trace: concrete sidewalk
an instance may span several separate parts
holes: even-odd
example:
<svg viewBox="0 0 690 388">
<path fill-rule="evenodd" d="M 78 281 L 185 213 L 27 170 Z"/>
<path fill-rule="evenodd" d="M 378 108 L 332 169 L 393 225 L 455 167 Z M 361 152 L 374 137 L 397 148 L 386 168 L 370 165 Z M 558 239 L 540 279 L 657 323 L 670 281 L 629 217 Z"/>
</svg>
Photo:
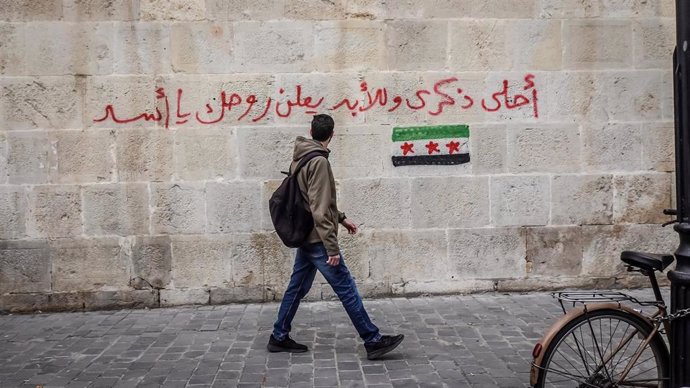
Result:
<svg viewBox="0 0 690 388">
<path fill-rule="evenodd" d="M 310 346 L 310 352 L 297 355 L 268 353 L 265 348 L 278 307 L 276 303 L 113 311 L 0 316 L 0 387 L 210 387 L 523 387 L 528 386 L 532 346 L 544 331 L 561 312 L 558 302 L 547 293 L 490 294 L 366 300 L 365 304 L 374 322 L 386 333 L 403 333 L 407 337 L 401 346 L 382 360 L 367 361 L 363 346 L 340 303 L 336 301 L 303 303 L 294 322 L 292 337 Z M 652 299 L 651 289 L 630 292 L 637 297 Z"/>
</svg>

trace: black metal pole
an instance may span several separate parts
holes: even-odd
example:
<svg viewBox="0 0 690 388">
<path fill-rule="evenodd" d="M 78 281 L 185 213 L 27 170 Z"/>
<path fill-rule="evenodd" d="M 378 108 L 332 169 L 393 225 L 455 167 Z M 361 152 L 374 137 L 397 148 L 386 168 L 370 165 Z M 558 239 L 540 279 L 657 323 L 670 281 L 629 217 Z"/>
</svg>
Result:
<svg viewBox="0 0 690 388">
<path fill-rule="evenodd" d="M 677 43 L 673 58 L 674 72 L 675 147 L 676 167 L 676 183 L 677 217 L 678 223 L 674 228 L 679 235 L 680 242 L 675 254 L 677 263 L 675 269 L 669 272 L 668 276 L 671 282 L 671 314 L 681 309 L 690 308 L 690 180 L 688 176 L 690 172 L 690 104 L 690 35 L 690 0 L 676 0 L 676 33 Z M 670 388 L 676 388 L 690 386 L 690 319 L 684 318 L 671 321 L 670 341 L 671 365 Z"/>
</svg>

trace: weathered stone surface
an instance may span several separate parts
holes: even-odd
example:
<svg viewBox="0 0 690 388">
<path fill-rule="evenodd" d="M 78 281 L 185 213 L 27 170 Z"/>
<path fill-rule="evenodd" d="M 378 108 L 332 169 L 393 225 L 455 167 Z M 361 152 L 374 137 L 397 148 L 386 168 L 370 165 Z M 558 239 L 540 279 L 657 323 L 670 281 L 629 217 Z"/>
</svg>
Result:
<svg viewBox="0 0 690 388">
<path fill-rule="evenodd" d="M 75 77 L 22 77 L 0 78 L 0 122 L 5 130 L 36 128 L 46 129 L 57 128 L 77 128 L 81 125 L 82 113 L 82 98 L 79 85 Z"/>
<path fill-rule="evenodd" d="M 1 0 L 0 7 L 3 11 L 0 15 L 1 20 L 12 21 L 47 20 L 59 20 L 62 16 L 62 0 L 56 0 L 36 1 L 30 0 Z"/>
<path fill-rule="evenodd" d="M 613 212 L 613 188 L 611 175 L 557 175 L 552 177 L 551 200 L 551 224 L 560 225 L 574 224 L 578 225 L 591 224 L 608 224 L 612 222 Z"/>
<path fill-rule="evenodd" d="M 525 276 L 525 259 L 526 249 L 524 232 L 518 228 L 489 228 L 487 229 L 453 229 L 448 231 L 448 267 L 445 272 L 451 279 L 473 279 L 521 278 Z"/>
<path fill-rule="evenodd" d="M 270 215 L 268 203 L 271 197 L 275 190 L 279 187 L 283 180 L 267 180 L 262 182 L 261 193 L 261 229 L 264 230 L 273 231 L 274 229 Z"/>
<path fill-rule="evenodd" d="M 672 19 L 641 19 L 635 21 L 633 25 L 634 63 L 636 68 L 664 68 L 668 66 L 669 59 L 672 55 L 676 43 L 674 38 L 675 34 L 675 21 Z"/>
<path fill-rule="evenodd" d="M 4 220 L 0 224 L 0 238 L 5 239 L 19 239 L 26 236 L 26 219 L 28 211 L 27 204 L 28 203 L 27 196 L 22 186 L 0 186 L 0 219 Z"/>
<path fill-rule="evenodd" d="M 86 84 L 85 112 L 84 125 L 105 128 L 111 128 L 117 125 L 113 119 L 113 115 L 119 120 L 130 120 L 144 113 L 154 114 L 155 87 L 153 78 L 149 76 L 134 76 L 102 77 L 89 77 Z M 139 120 L 127 124 L 127 128 L 138 128 L 143 127 L 154 128 L 157 124 L 153 121 Z M 108 112 L 108 106 L 112 106 L 112 114 Z"/>
<path fill-rule="evenodd" d="M 439 21 L 395 20 L 387 23 L 386 38 L 387 56 L 389 63 L 393 64 L 397 70 L 425 70 L 429 68 L 445 68 L 447 60 L 446 53 L 448 42 L 448 23 Z"/>
<path fill-rule="evenodd" d="M 509 2 L 498 0 L 486 0 L 488 1 L 472 2 L 473 6 L 472 15 L 478 18 L 516 18 L 520 19 L 531 18 L 535 15 L 536 2 L 529 0 L 517 0 Z"/>
<path fill-rule="evenodd" d="M 205 289 L 198 289 L 170 290 L 162 289 L 160 292 L 160 303 L 161 307 L 184 305 L 210 304 L 210 292 Z"/>
<path fill-rule="evenodd" d="M 411 222 L 410 201 L 411 186 L 409 180 L 401 179 L 361 179 L 356 180 L 341 181 L 339 209 L 360 224 L 366 224 L 367 228 L 409 228 Z"/>
<path fill-rule="evenodd" d="M 160 184 L 151 184 L 151 230 L 153 234 L 183 234 L 204 233 L 206 221 L 205 188 L 204 183 L 162 183 Z"/>
<path fill-rule="evenodd" d="M 499 226 L 520 225 L 547 225 L 549 216 L 548 200 L 549 192 L 549 176 L 492 176 L 490 181 L 491 191 L 491 216 L 492 224 Z"/>
<path fill-rule="evenodd" d="M 582 240 L 580 227 L 540 227 L 536 228 L 526 228 L 526 267 L 528 275 L 538 275 L 559 277 L 580 275 L 582 264 Z"/>
<path fill-rule="evenodd" d="M 175 158 L 175 171 L 178 178 L 186 180 L 200 180 L 221 178 L 230 180 L 236 176 L 237 162 L 236 137 L 226 129 L 191 129 L 179 131 L 175 135 L 175 145 L 174 150 Z"/>
<path fill-rule="evenodd" d="M 0 132 L 0 184 L 4 184 L 7 183 L 8 175 L 8 165 L 7 167 L 8 157 L 7 136 L 5 132 Z"/>
<path fill-rule="evenodd" d="M 0 74 L 9 75 L 24 75 L 26 67 L 24 51 L 25 41 L 25 26 L 20 23 L 0 23 L 0 52 Z"/>
<path fill-rule="evenodd" d="M 625 250 L 661 253 L 668 254 L 674 252 L 678 245 L 678 236 L 673 230 L 655 225 L 615 225 L 613 226 L 582 226 L 583 246 L 583 263 L 582 272 L 592 276 L 619 276 L 624 274 L 625 270 L 620 259 L 620 253 Z"/>
<path fill-rule="evenodd" d="M 114 60 L 114 73 L 121 74 L 146 74 L 169 73 L 171 68 L 170 63 L 170 34 L 169 25 L 155 22 L 146 22 L 128 23 L 117 23 L 115 27 Z"/>
<path fill-rule="evenodd" d="M 50 174 L 55 167 L 55 152 L 47 132 L 26 131 L 28 132 L 10 132 L 7 137 L 8 154 L 7 161 L 9 183 L 21 184 L 24 183 L 48 183 Z"/>
<path fill-rule="evenodd" d="M 298 135 L 309 136 L 305 129 L 282 130 L 278 131 L 272 129 L 254 128 L 241 128 L 238 133 L 239 159 L 241 176 L 248 178 L 270 178 L 281 179 L 285 176 L 280 171 L 287 171 L 292 160 L 294 148 L 294 140 Z M 270 153 L 263 154 L 255 151 L 260 149 L 271 150 Z"/>
<path fill-rule="evenodd" d="M 630 121 L 634 120 L 641 121 L 658 120 L 662 118 L 662 110 L 661 106 L 663 97 L 663 72 L 658 70 L 647 70 L 649 71 L 626 72 L 627 71 L 602 73 L 597 86 L 602 92 L 605 98 L 605 108 L 608 119 L 624 121 Z"/>
<path fill-rule="evenodd" d="M 115 167 L 115 133 L 111 131 L 102 131 L 61 131 L 53 133 L 51 137 L 55 143 L 54 147 L 57 160 L 57 168 L 51 170 L 51 181 L 58 183 L 85 183 L 108 182 L 113 180 Z"/>
<path fill-rule="evenodd" d="M 651 223 L 664 223 L 667 217 L 661 212 L 670 205 L 670 198 L 676 194 L 671 191 L 671 174 L 636 174 L 632 175 L 618 175 L 614 176 L 614 223 L 636 223 L 640 224 Z"/>
<path fill-rule="evenodd" d="M 273 21 L 269 22 L 239 22 L 234 25 L 236 46 L 235 57 L 238 68 L 246 72 L 260 72 L 264 71 L 275 72 L 304 71 L 308 69 L 308 65 L 312 58 L 313 46 L 313 27 L 311 23 L 296 21 L 287 24 L 283 22 Z"/>
<path fill-rule="evenodd" d="M 196 73 L 227 73 L 232 62 L 233 54 L 233 31 L 231 23 L 176 23 L 172 26 L 171 38 L 174 43 L 171 48 L 171 52 L 173 70 L 177 72 Z"/>
<path fill-rule="evenodd" d="M 235 239 L 230 235 L 210 236 L 176 236 L 172 238 L 172 278 L 175 288 L 188 288 L 229 287 L 233 286 L 232 277 L 232 257 Z"/>
<path fill-rule="evenodd" d="M 85 22 L 77 23 L 55 22 L 39 22 L 26 25 L 26 34 L 31 37 L 32 44 L 28 45 L 26 49 L 26 57 L 31 59 L 26 62 L 27 74 L 38 75 L 93 74 L 112 74 L 113 58 L 113 29 L 111 23 L 95 23 Z"/>
<path fill-rule="evenodd" d="M 606 102 L 603 91 L 598 88 L 600 75 L 593 72 L 581 72 L 561 71 L 548 73 L 547 82 L 547 92 L 549 96 L 549 105 L 548 116 L 550 120 L 579 122 L 583 119 L 601 121 L 606 121 Z"/>
<path fill-rule="evenodd" d="M 261 195 L 261 186 L 258 182 L 248 181 L 235 181 L 227 183 L 208 182 L 206 187 L 207 225 L 207 232 L 212 233 L 243 232 L 255 231 L 259 228 L 261 220 L 260 216 L 262 207 L 267 205 L 260 203 Z"/>
<path fill-rule="evenodd" d="M 169 237 L 164 236 L 144 237 L 136 237 L 131 248 L 132 252 L 131 256 L 133 272 L 130 284 L 136 288 L 151 288 L 158 289 L 165 288 L 169 285 L 171 277 L 171 242 Z"/>
<path fill-rule="evenodd" d="M 231 20 L 269 20 L 282 18 L 285 6 L 285 0 L 258 0 L 250 2 L 242 0 L 213 0 L 215 13 L 207 17 L 214 19 L 223 19 L 227 18 Z M 211 11 L 208 0 L 207 1 L 207 13 Z"/>
<path fill-rule="evenodd" d="M 293 267 L 294 250 L 285 247 L 275 233 L 254 233 L 249 235 L 245 234 L 236 236 L 232 262 L 233 283 L 239 287 L 264 285 L 266 289 L 266 295 L 282 295 L 288 283 Z"/>
<path fill-rule="evenodd" d="M 560 70 L 562 62 L 561 35 L 561 22 L 554 20 L 539 21 L 530 19 L 511 21 L 505 26 L 507 57 L 511 59 L 513 69 L 539 70 Z"/>
<path fill-rule="evenodd" d="M 118 131 L 116 138 L 117 156 L 116 154 L 118 177 L 118 181 L 170 181 L 174 170 L 173 159 L 173 134 L 166 130 L 162 129 L 153 131 L 149 130 L 124 130 Z"/>
<path fill-rule="evenodd" d="M 29 192 L 29 212 L 28 233 L 30 237 L 49 237 L 54 238 L 78 236 L 82 234 L 81 201 L 80 187 L 74 186 L 65 186 L 48 185 L 44 186 L 34 186 Z"/>
<path fill-rule="evenodd" d="M 315 34 L 318 38 L 315 42 L 314 50 L 317 54 L 314 59 L 316 68 L 325 72 L 361 70 L 374 70 L 385 69 L 385 37 L 384 33 L 385 25 L 381 22 L 354 20 L 350 21 L 324 22 L 316 25 Z"/>
<path fill-rule="evenodd" d="M 204 19 L 206 13 L 204 0 L 140 0 L 140 15 L 142 20 L 170 20 L 175 21 L 200 20 Z"/>
<path fill-rule="evenodd" d="M 378 133 L 356 133 L 345 130 L 340 130 L 333 138 L 329 146 L 332 152 L 329 156 L 329 160 L 334 176 L 338 179 L 373 177 L 381 176 L 384 169 L 384 164 L 391 163 L 387 154 L 383 152 L 385 140 L 385 135 Z M 373 129 L 366 132 L 377 132 Z"/>
<path fill-rule="evenodd" d="M 650 17 L 664 12 L 664 6 L 665 0 L 654 2 L 650 2 L 643 0 L 601 0 L 601 15 L 604 17 L 623 18 L 640 17 Z"/>
<path fill-rule="evenodd" d="M 28 241 L 0 241 L 0 294 L 9 293 L 44 292 L 49 292 L 51 289 L 51 266 L 47 242 L 40 240 L 30 240 Z"/>
<path fill-rule="evenodd" d="M 667 122 L 665 123 L 650 123 L 644 124 L 641 132 L 642 152 L 642 168 L 662 172 L 672 172 L 675 168 L 674 122 Z"/>
<path fill-rule="evenodd" d="M 139 10 L 139 0 L 124 0 L 120 1 L 102 0 L 64 0 L 64 19 L 68 21 L 112 21 L 133 20 L 138 18 Z"/>
<path fill-rule="evenodd" d="M 544 18 L 557 18 L 570 19 L 588 17 L 586 18 L 600 16 L 600 2 L 596 0 L 541 0 L 541 8 L 539 11 L 539 17 Z"/>
<path fill-rule="evenodd" d="M 508 127 L 508 169 L 512 172 L 576 172 L 580 170 L 580 139 L 578 126 L 574 125 L 561 124 L 557 125 Z"/>
<path fill-rule="evenodd" d="M 129 258 L 120 244 L 120 240 L 115 238 L 80 239 L 57 239 L 49 242 L 52 267 L 52 277 L 53 291 L 61 292 L 66 291 L 101 291 L 123 289 L 127 289 L 130 278 L 129 267 Z"/>
<path fill-rule="evenodd" d="M 564 67 L 572 69 L 628 68 L 632 63 L 632 58 L 629 54 L 632 47 L 632 34 L 631 23 L 626 20 L 591 20 L 585 21 L 569 20 L 564 23 Z"/>
<path fill-rule="evenodd" d="M 103 309 L 135 309 L 159 307 L 159 296 L 157 290 L 120 290 L 116 291 L 66 292 L 49 294 L 47 304 L 40 309 L 46 311 L 77 311 Z"/>
<path fill-rule="evenodd" d="M 470 155 L 472 168 L 472 172 L 476 174 L 493 173 L 506 172 L 507 141 L 506 127 L 503 125 L 475 125 L 470 128 Z"/>
<path fill-rule="evenodd" d="M 210 304 L 217 304 L 240 303 L 262 302 L 266 301 L 266 292 L 264 286 L 244 286 L 240 287 L 236 286 L 231 288 L 210 288 Z"/>
<path fill-rule="evenodd" d="M 611 123 L 607 124 L 588 124 L 582 128 L 583 144 L 582 157 L 585 171 L 624 171 L 639 170 L 641 166 L 642 145 L 640 133 L 641 127 L 637 124 L 620 124 Z"/>
<path fill-rule="evenodd" d="M 345 3 L 346 11 L 346 17 L 349 19 L 372 20 L 390 18 L 385 7 L 391 4 L 381 0 L 350 0 Z M 399 9 L 405 6 L 408 2 L 399 1 L 395 4 L 399 6 L 392 9 Z"/>
<path fill-rule="evenodd" d="M 412 223 L 413 228 L 444 228 L 479 227 L 489 225 L 490 221 L 489 190 L 489 177 L 438 177 L 436 178 L 417 178 L 412 181 L 411 209 Z"/>
<path fill-rule="evenodd" d="M 127 184 L 90 185 L 83 188 L 84 231 L 88 235 L 108 235 L 112 234 L 122 236 L 148 234 L 149 230 L 149 198 L 147 185 L 140 183 Z"/>
<path fill-rule="evenodd" d="M 507 45 L 507 25 L 505 21 L 499 20 L 463 20 L 450 22 L 450 38 L 449 47 L 450 65 L 452 69 L 465 71 L 494 70 L 508 70 L 511 65 L 511 57 L 506 55 Z"/>
<path fill-rule="evenodd" d="M 292 19 L 314 19 L 318 20 L 329 19 L 343 19 L 345 15 L 345 7 L 347 0 L 322 1 L 316 2 L 307 0 L 285 0 L 285 17 Z"/>
</svg>

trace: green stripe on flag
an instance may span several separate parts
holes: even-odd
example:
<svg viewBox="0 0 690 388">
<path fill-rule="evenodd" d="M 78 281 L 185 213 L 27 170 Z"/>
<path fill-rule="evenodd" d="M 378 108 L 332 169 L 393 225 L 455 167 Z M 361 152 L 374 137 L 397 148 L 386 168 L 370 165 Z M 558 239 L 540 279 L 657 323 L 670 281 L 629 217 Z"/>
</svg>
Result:
<svg viewBox="0 0 690 388">
<path fill-rule="evenodd" d="M 405 141 L 427 139 L 456 138 L 469 138 L 469 125 L 440 125 L 438 126 L 414 127 L 397 127 L 393 128 L 392 139 L 394 141 Z"/>
</svg>

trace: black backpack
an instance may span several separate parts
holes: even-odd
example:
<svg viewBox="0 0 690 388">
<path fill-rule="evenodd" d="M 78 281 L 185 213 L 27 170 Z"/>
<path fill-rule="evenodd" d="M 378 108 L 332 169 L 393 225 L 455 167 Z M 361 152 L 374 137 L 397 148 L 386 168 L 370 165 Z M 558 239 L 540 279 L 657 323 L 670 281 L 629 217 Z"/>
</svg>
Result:
<svg viewBox="0 0 690 388">
<path fill-rule="evenodd" d="M 317 151 L 313 151 L 302 157 L 296 166 L 294 171 L 287 173 L 287 176 L 272 195 L 269 201 L 269 210 L 274 227 L 279 237 L 285 245 L 292 248 L 296 248 L 303 245 L 313 228 L 314 224 L 309 206 L 304 200 L 301 193 L 297 179 L 297 173 L 307 162 L 315 157 L 321 156 L 328 157 L 327 152 Z"/>
</svg>

